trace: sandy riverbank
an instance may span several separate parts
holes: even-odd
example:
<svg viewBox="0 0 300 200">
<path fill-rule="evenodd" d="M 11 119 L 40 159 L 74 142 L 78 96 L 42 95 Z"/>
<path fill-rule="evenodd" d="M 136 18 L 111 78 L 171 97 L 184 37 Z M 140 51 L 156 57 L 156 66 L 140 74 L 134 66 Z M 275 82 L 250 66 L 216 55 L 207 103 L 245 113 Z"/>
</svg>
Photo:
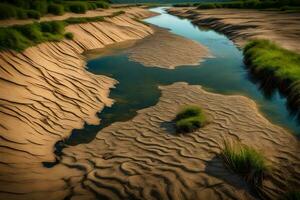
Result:
<svg viewBox="0 0 300 200">
<path fill-rule="evenodd" d="M 177 16 L 190 19 L 193 23 L 204 27 L 208 27 L 221 32 L 230 37 L 238 46 L 243 47 L 249 39 L 259 38 L 272 40 L 285 48 L 298 52 L 300 51 L 300 42 L 299 38 L 300 28 L 300 13 L 288 13 L 277 11 L 262 11 L 238 9 L 218 9 L 200 10 L 193 7 L 188 8 L 172 8 L 168 10 L 168 12 Z"/>
<path fill-rule="evenodd" d="M 73 196 L 80 200 L 80 196 L 94 198 L 94 192 L 110 199 L 179 199 L 254 199 L 247 184 L 238 176 L 225 169 L 218 155 L 225 139 L 236 140 L 253 147 L 261 152 L 266 156 L 268 163 L 272 168 L 272 175 L 263 182 L 263 191 L 273 199 L 277 199 L 277 195 L 286 190 L 287 183 L 296 187 L 299 183 L 300 173 L 299 142 L 294 136 L 278 126 L 272 124 L 260 114 L 255 103 L 251 100 L 242 96 L 228 96 L 207 92 L 199 86 L 193 86 L 182 83 L 176 83 L 172 85 L 160 87 L 162 95 L 158 103 L 154 106 L 138 111 L 138 115 L 129 121 L 115 123 L 100 131 L 95 139 L 88 144 L 83 144 L 64 149 L 62 159 L 62 164 L 69 167 L 81 169 L 88 176 L 82 176 L 73 181 L 74 191 Z M 178 111 L 183 105 L 201 105 L 209 119 L 209 124 L 196 132 L 185 135 L 176 135 L 172 121 Z"/>
<path fill-rule="evenodd" d="M 70 177 L 78 175 L 80 171 L 73 169 L 64 170 L 66 166 L 59 166 L 49 169 L 43 167 L 42 162 L 54 161 L 54 144 L 68 136 L 74 128 L 81 128 L 85 122 L 89 124 L 96 124 L 100 122 L 96 114 L 106 106 L 110 106 L 114 101 L 108 97 L 110 88 L 114 87 L 117 81 L 108 77 L 91 74 L 85 70 L 85 60 L 81 53 L 94 48 L 102 48 L 107 45 L 123 41 L 141 39 L 154 32 L 151 28 L 133 19 L 142 17 L 153 16 L 151 12 L 138 8 L 131 8 L 129 13 L 112 18 L 108 18 L 102 22 L 71 25 L 66 27 L 67 31 L 74 33 L 74 40 L 65 40 L 58 42 L 44 43 L 27 49 L 21 53 L 10 51 L 0 52 L 0 111 L 0 130 L 1 134 L 0 147 L 0 199 L 43 199 L 46 195 L 48 199 L 63 199 L 71 190 L 68 181 Z"/>
<path fill-rule="evenodd" d="M 154 67 L 158 67 L 170 69 L 173 69 L 178 66 L 187 65 L 196 65 L 204 59 L 208 57 L 211 57 L 208 49 L 204 46 L 199 43 L 185 38 L 174 34 L 164 29 L 159 28 L 155 28 L 155 33 L 146 37 L 142 40 L 138 41 L 134 47 L 127 51 L 129 54 L 129 59 L 141 63 L 145 66 Z"/>
</svg>

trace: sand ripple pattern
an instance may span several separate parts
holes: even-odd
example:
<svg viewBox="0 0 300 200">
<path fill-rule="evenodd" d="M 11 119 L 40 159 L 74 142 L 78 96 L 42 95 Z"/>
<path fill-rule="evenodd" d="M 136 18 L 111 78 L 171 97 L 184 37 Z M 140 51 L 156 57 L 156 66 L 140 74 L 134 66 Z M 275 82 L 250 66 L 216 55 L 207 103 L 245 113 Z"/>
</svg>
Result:
<svg viewBox="0 0 300 200">
<path fill-rule="evenodd" d="M 136 7 L 127 14 L 111 18 L 107 18 L 105 22 L 98 22 L 68 26 L 66 30 L 74 33 L 74 40 L 65 40 L 61 42 L 44 43 L 27 49 L 21 53 L 10 51 L 0 53 L 0 164 L 0 199 L 41 199 L 47 197 L 47 199 L 63 199 L 71 192 L 69 186 L 72 178 L 82 174 L 81 171 L 61 165 L 51 169 L 43 168 L 42 161 L 54 161 L 53 147 L 56 142 L 67 137 L 74 128 L 81 128 L 85 122 L 91 124 L 98 124 L 99 120 L 95 114 L 106 106 L 110 106 L 114 101 L 108 97 L 110 87 L 114 87 L 117 81 L 105 76 L 93 75 L 85 70 L 85 61 L 81 53 L 86 50 L 105 47 L 105 45 L 128 40 L 142 38 L 153 33 L 151 28 L 133 19 L 153 15 L 148 11 Z"/>
<path fill-rule="evenodd" d="M 260 114 L 254 102 L 246 97 L 221 95 L 207 92 L 199 86 L 192 86 L 185 83 L 176 83 L 172 85 L 160 87 L 162 91 L 162 96 L 156 105 L 139 111 L 136 117 L 129 121 L 115 123 L 99 132 L 96 138 L 91 143 L 70 147 L 63 150 L 62 164 L 69 168 L 81 170 L 85 175 L 81 177 L 74 177 L 72 182 L 74 199 L 110 199 L 114 200 L 121 199 L 145 199 L 149 200 L 160 199 L 184 200 L 207 199 L 255 199 L 249 187 L 240 177 L 227 170 L 218 156 L 224 139 L 231 139 L 240 141 L 255 148 L 264 153 L 273 170 L 272 175 L 264 183 L 263 191 L 272 199 L 277 199 L 278 194 L 284 191 L 287 184 L 299 187 L 300 173 L 299 143 L 296 138 L 284 129 L 272 124 Z M 204 109 L 209 119 L 209 124 L 202 129 L 188 135 L 176 135 L 173 126 L 172 120 L 180 107 L 189 104 L 199 105 Z"/>
<path fill-rule="evenodd" d="M 168 12 L 177 16 L 191 19 L 194 24 L 204 27 L 208 27 L 223 33 L 225 34 L 238 45 L 242 48 L 247 42 L 247 40 L 256 38 L 272 40 L 285 48 L 298 52 L 300 51 L 300 45 L 299 34 L 300 30 L 299 25 L 300 17 L 300 13 L 293 13 L 273 11 L 260 11 L 254 10 L 232 9 L 220 9 L 200 10 L 193 8 L 172 8 L 168 10 Z"/>
</svg>

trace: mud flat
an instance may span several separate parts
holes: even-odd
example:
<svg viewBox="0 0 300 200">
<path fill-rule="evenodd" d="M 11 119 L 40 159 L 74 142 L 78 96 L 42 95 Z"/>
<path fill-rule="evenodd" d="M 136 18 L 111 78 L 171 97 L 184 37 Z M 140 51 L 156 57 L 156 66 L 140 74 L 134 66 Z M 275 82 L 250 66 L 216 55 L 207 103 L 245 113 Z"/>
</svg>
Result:
<svg viewBox="0 0 300 200">
<path fill-rule="evenodd" d="M 288 13 L 277 11 L 262 11 L 238 9 L 219 9 L 199 10 L 193 7 L 189 8 L 174 8 L 168 9 L 168 13 L 181 17 L 191 19 L 193 23 L 204 27 L 208 27 L 221 32 L 228 36 L 238 45 L 242 47 L 246 44 L 247 40 L 256 38 L 272 40 L 273 41 L 285 48 L 298 52 L 300 51 L 300 42 L 299 38 L 300 28 L 299 24 L 300 18 L 300 13 Z"/>
<path fill-rule="evenodd" d="M 155 33 L 146 37 L 142 40 L 138 41 L 136 45 L 128 51 L 129 55 L 129 59 L 143 64 L 145 66 L 160 67 L 162 68 L 173 69 L 177 66 L 186 65 L 196 65 L 200 63 L 204 58 L 211 57 L 208 49 L 199 43 L 174 34 L 164 29 L 159 28 L 155 28 Z"/>
<path fill-rule="evenodd" d="M 219 155 L 225 138 L 239 141 L 252 147 L 263 153 L 267 159 L 268 164 L 272 169 L 272 174 L 263 181 L 263 193 L 272 199 L 277 199 L 279 195 L 287 190 L 290 186 L 299 187 L 300 173 L 299 142 L 294 136 L 282 128 L 272 124 L 260 114 L 255 103 L 248 98 L 241 96 L 228 96 L 207 92 L 199 86 L 195 86 L 184 83 L 176 83 L 171 85 L 160 87 L 162 95 L 158 103 L 154 106 L 138 111 L 138 115 L 129 121 L 115 123 L 101 130 L 91 143 L 78 145 L 64 149 L 62 157 L 62 165 L 74 169 L 80 169 L 85 175 L 70 179 L 73 186 L 73 194 L 74 199 L 101 197 L 105 199 L 224 199 L 251 199 L 255 198 L 248 185 L 238 176 L 227 170 L 223 165 Z M 209 119 L 209 124 L 196 132 L 184 135 L 176 135 L 172 121 L 182 105 L 201 105 Z"/>
<path fill-rule="evenodd" d="M 41 199 L 47 197 L 47 199 L 63 199 L 73 190 L 69 186 L 71 177 L 82 173 L 78 170 L 61 165 L 49 169 L 45 168 L 41 163 L 54 161 L 54 145 L 57 141 L 62 140 L 68 136 L 74 128 L 81 128 L 85 122 L 89 124 L 99 124 L 99 119 L 95 114 L 106 106 L 112 106 L 113 100 L 108 97 L 110 87 L 114 87 L 117 81 L 105 76 L 91 74 L 85 70 L 85 60 L 81 53 L 94 48 L 102 48 L 107 45 L 123 41 L 141 39 L 153 33 L 151 28 L 133 19 L 152 16 L 152 12 L 138 8 L 133 8 L 128 13 L 111 18 L 108 18 L 101 22 L 72 25 L 66 27 L 67 31 L 74 33 L 74 40 L 66 40 L 59 42 L 44 43 L 27 49 L 23 52 L 6 51 L 0 53 L 0 116 L 1 120 L 0 125 L 1 138 L 0 143 L 0 199 Z"/>
</svg>

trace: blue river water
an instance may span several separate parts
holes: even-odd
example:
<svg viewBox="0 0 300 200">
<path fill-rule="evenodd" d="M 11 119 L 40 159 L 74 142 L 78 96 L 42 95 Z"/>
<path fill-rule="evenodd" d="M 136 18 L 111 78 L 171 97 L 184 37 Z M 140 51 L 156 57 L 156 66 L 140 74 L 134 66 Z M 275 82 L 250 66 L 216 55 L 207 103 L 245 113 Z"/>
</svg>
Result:
<svg viewBox="0 0 300 200">
<path fill-rule="evenodd" d="M 243 61 L 243 53 L 225 36 L 212 30 L 203 29 L 193 25 L 189 20 L 176 17 L 165 12 L 164 8 L 160 7 L 151 9 L 153 11 L 161 13 L 161 15 L 146 19 L 144 21 L 157 26 L 169 29 L 171 32 L 199 42 L 208 47 L 214 58 L 210 58 L 196 66 L 180 66 L 173 70 L 165 69 L 154 67 L 146 67 L 139 63 L 129 60 L 126 53 L 120 52 L 112 55 L 95 58 L 88 61 L 88 70 L 95 74 L 100 74 L 109 76 L 119 81 L 119 84 L 111 92 L 110 97 L 116 101 L 114 105 L 110 108 L 105 108 L 98 116 L 103 120 L 99 126 L 87 125 L 82 129 L 78 130 L 74 130 L 72 134 L 66 142 L 69 145 L 75 145 L 81 143 L 87 143 L 93 140 L 98 131 L 112 123 L 131 119 L 136 115 L 136 111 L 156 104 L 161 94 L 158 85 L 168 85 L 177 82 L 186 82 L 190 84 L 201 85 L 206 89 L 213 92 L 224 94 L 238 94 L 246 96 L 254 100 L 258 106 L 263 115 L 273 123 L 284 127 L 296 134 L 300 132 L 299 121 L 291 113 L 286 104 L 286 99 L 276 91 L 271 94 L 264 92 L 251 78 Z"/>
</svg>

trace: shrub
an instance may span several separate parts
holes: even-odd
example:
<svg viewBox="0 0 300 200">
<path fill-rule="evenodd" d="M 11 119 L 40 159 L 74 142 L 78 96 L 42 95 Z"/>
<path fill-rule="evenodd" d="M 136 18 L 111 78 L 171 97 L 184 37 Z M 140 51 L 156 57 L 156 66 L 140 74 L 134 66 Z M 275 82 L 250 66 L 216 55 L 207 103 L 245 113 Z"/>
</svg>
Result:
<svg viewBox="0 0 300 200">
<path fill-rule="evenodd" d="M 221 153 L 221 156 L 225 163 L 226 167 L 242 176 L 243 177 L 254 186 L 256 187 L 260 186 L 262 182 L 264 177 L 269 170 L 269 167 L 267 167 L 266 162 L 264 156 L 254 149 L 245 145 L 243 145 L 236 143 L 231 143 L 227 141 L 224 142 L 224 147 Z"/>
<path fill-rule="evenodd" d="M 40 23 L 40 25 L 42 32 L 46 32 L 54 34 L 62 34 L 64 31 L 64 26 L 65 26 L 64 22 L 60 21 L 52 21 L 50 22 L 44 22 Z"/>
<path fill-rule="evenodd" d="M 23 50 L 32 44 L 30 40 L 29 40 L 20 33 L 17 31 L 11 28 L 0 28 L 0 49 L 2 50 L 13 49 L 19 51 Z"/>
<path fill-rule="evenodd" d="M 39 12 L 34 10 L 28 10 L 27 12 L 28 18 L 39 19 L 41 18 L 39 17 L 41 17 Z"/>
<path fill-rule="evenodd" d="M 280 200 L 300 200 L 300 191 L 294 190 L 292 191 L 286 192 Z"/>
<path fill-rule="evenodd" d="M 102 8 L 106 9 L 109 8 L 109 3 L 102 1 L 98 1 L 100 2 L 96 2 L 97 9 L 98 8 Z"/>
<path fill-rule="evenodd" d="M 186 106 L 178 113 L 175 119 L 176 131 L 179 133 L 184 133 L 191 132 L 195 130 L 204 126 L 206 122 L 206 118 L 203 112 L 200 107 L 194 106 Z"/>
<path fill-rule="evenodd" d="M 201 9 L 212 9 L 216 8 L 216 4 L 212 3 L 206 3 L 202 4 L 199 4 L 198 8 Z"/>
<path fill-rule="evenodd" d="M 47 13 L 47 6 L 48 8 L 47 0 L 32 0 L 34 1 L 30 1 L 30 9 L 34 10 L 40 14 L 41 15 L 43 15 Z"/>
<path fill-rule="evenodd" d="M 104 21 L 104 17 L 102 16 L 98 16 L 94 17 L 88 17 L 76 18 L 72 17 L 65 20 L 66 23 L 69 24 L 87 23 L 89 22 Z"/>
<path fill-rule="evenodd" d="M 42 41 L 43 37 L 42 33 L 40 29 L 40 27 L 38 23 L 34 23 L 32 24 L 28 24 L 20 26 L 16 26 L 16 30 L 18 30 L 23 35 L 27 38 L 35 42 L 39 42 Z"/>
<path fill-rule="evenodd" d="M 62 5 L 58 4 L 50 4 L 48 7 L 48 13 L 50 13 L 56 15 L 63 15 L 64 13 L 64 7 Z"/>
<path fill-rule="evenodd" d="M 88 7 L 86 2 L 67 2 L 66 4 L 66 8 L 67 7 L 69 11 L 76 13 L 85 13 L 88 8 Z"/>
<path fill-rule="evenodd" d="M 8 4 L 0 3 L 0 19 L 4 19 L 13 18 L 17 16 L 17 12 L 15 7 Z"/>
<path fill-rule="evenodd" d="M 17 9 L 17 18 L 20 19 L 27 19 L 28 18 L 27 13 L 25 10 L 21 9 Z"/>
<path fill-rule="evenodd" d="M 89 2 L 88 5 L 88 10 L 93 10 L 97 9 L 97 7 L 96 3 L 92 2 Z"/>
<path fill-rule="evenodd" d="M 65 32 L 65 36 L 64 34 L 65 38 L 66 38 L 70 40 L 72 40 L 74 37 L 73 33 L 69 32 L 67 32 L 66 34 Z"/>
</svg>

